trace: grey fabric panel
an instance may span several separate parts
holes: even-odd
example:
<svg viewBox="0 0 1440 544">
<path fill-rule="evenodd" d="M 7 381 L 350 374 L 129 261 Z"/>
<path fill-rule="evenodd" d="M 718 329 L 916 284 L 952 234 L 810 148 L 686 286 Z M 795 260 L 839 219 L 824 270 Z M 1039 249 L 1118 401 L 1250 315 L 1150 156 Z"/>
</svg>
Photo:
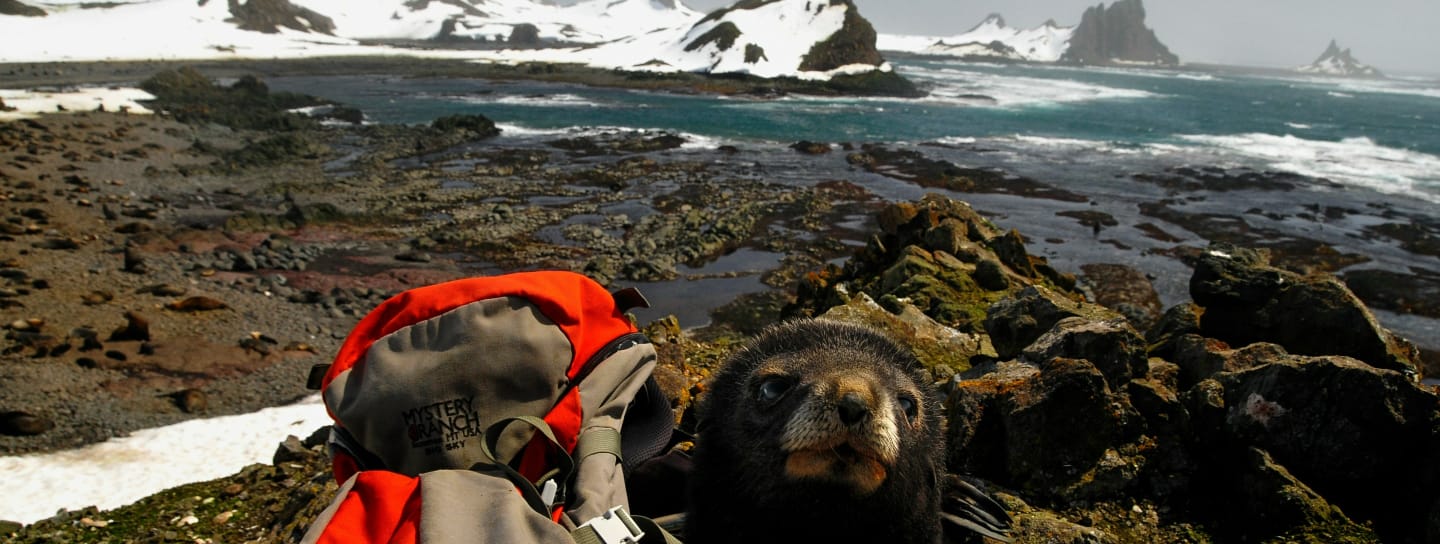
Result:
<svg viewBox="0 0 1440 544">
<path fill-rule="evenodd" d="M 390 470 L 413 476 L 432 470 L 466 468 L 485 459 L 479 448 L 484 430 L 493 422 L 507 416 L 545 414 L 559 399 L 574 349 L 561 330 L 522 297 L 505 297 L 474 302 L 399 330 L 375 342 L 362 363 L 335 378 L 324 393 L 327 406 L 357 441 L 385 462 Z M 496 450 L 501 459 L 513 458 L 533 434 L 527 426 L 514 425 Z M 483 413 L 480 407 L 498 407 L 505 413 Z"/>
<path fill-rule="evenodd" d="M 420 475 L 421 511 L 417 539 L 420 544 L 471 543 L 552 543 L 572 542 L 567 530 L 527 506 L 508 480 L 467 470 L 441 470 Z"/>
<path fill-rule="evenodd" d="M 579 384 L 581 405 L 586 417 L 579 440 L 585 440 L 585 429 L 601 426 L 619 431 L 627 406 L 653 371 L 656 360 L 656 352 L 650 343 L 641 343 L 616 353 L 601 363 Z M 620 459 L 607 455 L 595 455 L 578 462 L 578 472 L 566 514 L 577 526 L 615 506 L 629 507 Z"/>
<path fill-rule="evenodd" d="M 358 474 L 352 476 L 340 486 L 333 500 L 311 523 L 300 544 L 315 544 L 322 535 L 332 520 L 342 501 L 346 498 L 356 482 Z"/>
</svg>

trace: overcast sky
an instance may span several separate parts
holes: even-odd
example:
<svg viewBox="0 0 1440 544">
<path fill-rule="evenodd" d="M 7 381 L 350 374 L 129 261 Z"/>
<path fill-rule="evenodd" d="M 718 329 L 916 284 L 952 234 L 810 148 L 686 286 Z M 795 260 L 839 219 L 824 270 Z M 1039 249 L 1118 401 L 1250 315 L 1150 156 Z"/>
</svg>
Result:
<svg viewBox="0 0 1440 544">
<path fill-rule="evenodd" d="M 1440 73 L 1440 0 L 1151 0 L 1145 3 L 1148 24 L 1165 44 L 1184 61 L 1286 67 L 1312 63 L 1333 37 L 1359 60 L 1387 72 L 1409 72 Z M 991 12 L 1003 15 L 1010 26 L 1033 27 L 1050 18 L 1065 26 L 1078 24 L 1083 10 L 1101 0 L 854 0 L 860 11 L 881 33 L 952 35 L 969 29 Z M 733 3 L 727 0 L 682 0 L 696 10 L 707 11 Z"/>
</svg>

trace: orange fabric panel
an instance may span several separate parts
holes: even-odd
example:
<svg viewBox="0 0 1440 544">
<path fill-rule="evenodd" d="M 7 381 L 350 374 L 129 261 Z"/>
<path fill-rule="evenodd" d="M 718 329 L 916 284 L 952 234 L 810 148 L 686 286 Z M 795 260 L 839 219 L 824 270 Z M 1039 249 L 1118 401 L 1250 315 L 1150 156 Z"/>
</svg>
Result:
<svg viewBox="0 0 1440 544">
<path fill-rule="evenodd" d="M 417 538 L 421 500 L 419 489 L 420 479 L 386 471 L 365 471 L 359 473 L 353 486 L 341 503 L 317 543 L 322 544 L 414 544 Z"/>
<path fill-rule="evenodd" d="M 503 296 L 516 295 L 528 298 L 549 318 L 562 328 L 576 349 L 567 374 L 572 379 L 587 359 L 611 340 L 636 330 L 614 305 L 612 296 L 599 284 L 580 274 L 560 271 L 539 271 L 457 280 L 405 291 L 382 303 L 359 322 L 343 344 L 323 381 L 322 390 L 340 373 L 351 368 L 377 340 L 402 328 L 446 312 L 469 302 Z"/>
<path fill-rule="evenodd" d="M 331 463 L 332 465 L 332 472 L 337 482 L 343 482 L 348 481 L 350 477 L 360 471 L 358 464 L 354 458 L 348 452 L 342 451 L 333 451 Z"/>
</svg>

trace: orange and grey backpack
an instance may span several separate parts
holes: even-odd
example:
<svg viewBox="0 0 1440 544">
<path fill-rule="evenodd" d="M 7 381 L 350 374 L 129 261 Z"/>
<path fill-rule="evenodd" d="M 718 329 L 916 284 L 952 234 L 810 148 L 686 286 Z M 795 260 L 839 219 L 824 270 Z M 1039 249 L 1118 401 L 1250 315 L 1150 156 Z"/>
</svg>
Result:
<svg viewBox="0 0 1440 544">
<path fill-rule="evenodd" d="M 309 384 L 322 390 L 325 406 L 334 420 L 330 442 L 334 476 L 342 484 L 334 501 L 312 524 L 304 543 L 569 542 L 619 544 L 674 539 L 646 519 L 630 516 L 624 478 L 627 468 L 658 453 L 667 444 L 674 421 L 670 406 L 650 377 L 656 358 L 655 350 L 624 313 L 645 303 L 635 289 L 611 293 L 587 277 L 569 272 L 541 271 L 459 280 L 405 291 L 381 304 L 359 322 L 342 346 L 332 365 L 317 366 Z"/>
</svg>

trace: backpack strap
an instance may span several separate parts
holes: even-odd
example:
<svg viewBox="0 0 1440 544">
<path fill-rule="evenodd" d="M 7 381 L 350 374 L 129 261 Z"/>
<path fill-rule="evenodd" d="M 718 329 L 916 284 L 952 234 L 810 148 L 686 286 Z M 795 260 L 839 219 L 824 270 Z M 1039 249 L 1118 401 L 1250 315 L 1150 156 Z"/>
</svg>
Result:
<svg viewBox="0 0 1440 544">
<path fill-rule="evenodd" d="M 497 469 L 516 486 L 516 488 L 532 509 L 549 518 L 551 514 L 551 504 L 563 502 L 563 485 L 574 471 L 575 461 L 559 446 L 559 442 L 550 426 L 543 419 L 532 416 L 519 416 L 500 419 L 485 430 L 481 444 L 481 452 L 490 461 L 477 463 L 470 469 L 483 472 L 489 469 Z M 507 463 L 497 459 L 494 452 L 501 436 L 509 425 L 515 422 L 522 422 L 534 428 L 553 444 L 557 446 L 554 451 L 556 468 L 541 476 L 538 482 L 554 481 L 559 485 L 558 494 L 550 504 L 535 486 L 536 482 L 532 482 Z"/>
<path fill-rule="evenodd" d="M 651 519 L 643 516 L 631 516 L 622 506 L 616 506 L 604 514 L 586 522 L 570 533 L 573 540 L 578 544 L 682 544 L 679 540 Z"/>
</svg>

